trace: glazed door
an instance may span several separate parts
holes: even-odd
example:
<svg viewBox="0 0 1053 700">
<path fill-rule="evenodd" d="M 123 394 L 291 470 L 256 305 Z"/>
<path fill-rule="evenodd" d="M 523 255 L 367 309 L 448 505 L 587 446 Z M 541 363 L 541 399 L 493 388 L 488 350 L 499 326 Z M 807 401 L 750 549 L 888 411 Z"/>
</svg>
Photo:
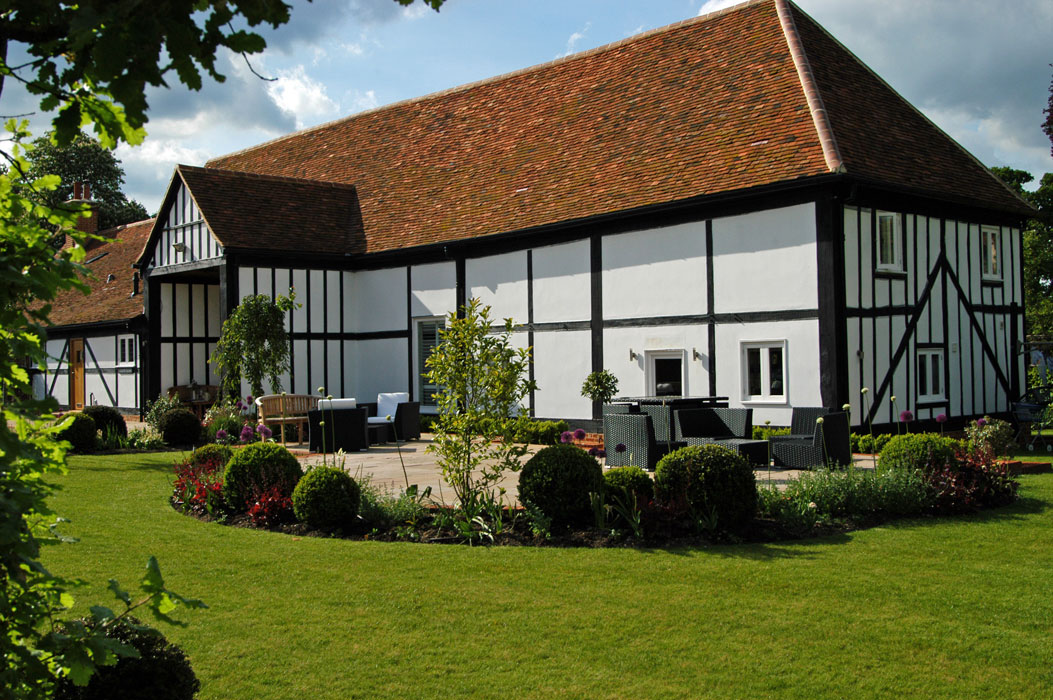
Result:
<svg viewBox="0 0 1053 700">
<path fill-rule="evenodd" d="M 69 349 L 69 405 L 72 410 L 81 410 L 84 406 L 84 339 L 71 339 Z"/>
</svg>

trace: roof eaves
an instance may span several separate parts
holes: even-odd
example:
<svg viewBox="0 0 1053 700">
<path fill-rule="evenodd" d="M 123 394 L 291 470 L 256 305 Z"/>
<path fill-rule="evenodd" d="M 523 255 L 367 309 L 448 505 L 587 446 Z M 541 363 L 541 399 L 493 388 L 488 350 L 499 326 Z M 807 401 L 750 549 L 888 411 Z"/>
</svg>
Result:
<svg viewBox="0 0 1053 700">
<path fill-rule="evenodd" d="M 832 172 L 845 172 L 845 168 L 829 118 L 818 89 L 810 65 L 791 12 L 789 0 L 775 0 L 775 5 L 784 34 L 807 101 L 828 169 Z"/>
</svg>

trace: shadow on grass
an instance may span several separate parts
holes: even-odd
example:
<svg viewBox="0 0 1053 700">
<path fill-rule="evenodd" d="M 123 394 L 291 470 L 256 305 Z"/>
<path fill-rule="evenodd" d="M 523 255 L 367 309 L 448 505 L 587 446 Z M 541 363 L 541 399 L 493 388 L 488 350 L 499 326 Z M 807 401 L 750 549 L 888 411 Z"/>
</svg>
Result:
<svg viewBox="0 0 1053 700">
<path fill-rule="evenodd" d="M 85 471 L 98 472 L 125 471 L 137 472 L 142 471 L 172 473 L 174 464 L 182 461 L 190 455 L 189 451 L 172 450 L 161 452 L 129 452 L 97 453 L 70 455 L 67 461 L 67 466 L 71 472 Z"/>
</svg>

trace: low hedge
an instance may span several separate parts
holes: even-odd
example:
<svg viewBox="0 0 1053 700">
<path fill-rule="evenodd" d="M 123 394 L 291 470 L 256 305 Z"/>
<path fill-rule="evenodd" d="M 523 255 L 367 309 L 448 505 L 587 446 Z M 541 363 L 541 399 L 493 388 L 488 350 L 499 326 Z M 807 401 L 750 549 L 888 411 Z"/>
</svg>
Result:
<svg viewBox="0 0 1053 700">
<path fill-rule="evenodd" d="M 86 414 L 78 412 L 72 414 L 72 421 L 69 425 L 56 435 L 57 439 L 69 442 L 73 451 L 80 452 L 90 452 L 95 449 L 97 437 L 97 427 L 93 418 Z"/>
<path fill-rule="evenodd" d="M 607 495 L 615 494 L 622 498 L 631 493 L 635 495 L 636 503 L 641 506 L 648 503 L 653 499 L 654 487 L 651 477 L 642 469 L 636 466 L 622 466 L 606 470 L 603 474 Z"/>
<path fill-rule="evenodd" d="M 736 532 L 746 527 L 755 516 L 757 509 L 757 489 L 753 471 L 747 461 L 737 453 L 717 445 L 704 445 L 681 448 L 668 454 L 659 461 L 656 467 L 654 483 L 656 499 L 676 511 L 690 514 L 694 520 L 706 528 L 729 532 Z"/>
<path fill-rule="evenodd" d="M 92 405 L 84 408 L 82 413 L 91 417 L 95 422 L 97 430 L 101 432 L 103 436 L 115 435 L 123 438 L 127 437 L 128 432 L 126 423 L 122 414 L 116 409 L 110 406 Z"/>
</svg>

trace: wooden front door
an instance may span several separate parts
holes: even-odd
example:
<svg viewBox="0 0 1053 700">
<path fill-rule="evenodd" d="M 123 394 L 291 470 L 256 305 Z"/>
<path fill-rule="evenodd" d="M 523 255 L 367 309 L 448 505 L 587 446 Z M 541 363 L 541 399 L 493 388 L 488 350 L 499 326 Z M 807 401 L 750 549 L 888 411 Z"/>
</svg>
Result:
<svg viewBox="0 0 1053 700">
<path fill-rule="evenodd" d="M 72 410 L 81 410 L 84 406 L 84 339 L 71 339 L 69 349 L 69 405 Z"/>
</svg>

